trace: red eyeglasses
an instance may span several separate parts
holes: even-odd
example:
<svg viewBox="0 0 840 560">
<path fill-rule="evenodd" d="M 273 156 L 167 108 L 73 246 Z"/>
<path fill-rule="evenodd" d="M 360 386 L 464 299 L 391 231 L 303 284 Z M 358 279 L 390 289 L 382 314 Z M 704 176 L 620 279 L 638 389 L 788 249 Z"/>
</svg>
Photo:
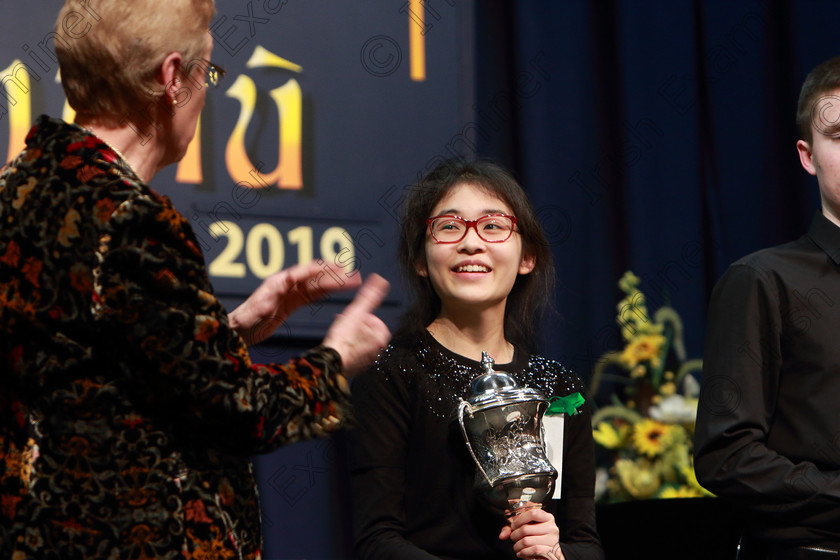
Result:
<svg viewBox="0 0 840 560">
<path fill-rule="evenodd" d="M 437 243 L 455 243 L 461 241 L 466 235 L 469 228 L 473 227 L 480 238 L 485 241 L 491 243 L 503 242 L 510 238 L 517 222 L 517 217 L 504 214 L 489 214 L 474 220 L 467 220 L 461 217 L 453 215 L 441 215 L 428 218 L 426 222 L 433 238 Z"/>
</svg>

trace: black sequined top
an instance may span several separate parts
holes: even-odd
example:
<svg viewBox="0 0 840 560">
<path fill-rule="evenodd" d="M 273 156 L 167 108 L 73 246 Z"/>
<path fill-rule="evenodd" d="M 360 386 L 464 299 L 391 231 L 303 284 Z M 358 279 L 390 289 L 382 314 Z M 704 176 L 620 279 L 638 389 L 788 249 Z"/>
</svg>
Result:
<svg viewBox="0 0 840 560">
<path fill-rule="evenodd" d="M 352 392 L 359 426 L 351 432 L 352 481 L 356 551 L 359 559 L 418 559 L 515 558 L 510 542 L 497 539 L 504 518 L 490 510 L 474 488 L 476 469 L 455 419 L 459 399 L 469 397 L 473 378 L 482 373 L 481 364 L 449 351 L 425 332 L 414 339 L 395 339 L 371 368 L 354 381 Z M 561 547 L 567 558 L 603 558 L 595 526 L 594 485 L 594 455 L 589 410 L 585 404 L 578 414 L 566 418 L 561 500 L 551 500 L 545 507 L 555 514 L 561 537 Z M 540 390 L 547 397 L 584 392 L 580 379 L 557 362 L 516 350 L 511 363 L 495 365 L 495 370 L 510 373 L 520 385 Z"/>
</svg>

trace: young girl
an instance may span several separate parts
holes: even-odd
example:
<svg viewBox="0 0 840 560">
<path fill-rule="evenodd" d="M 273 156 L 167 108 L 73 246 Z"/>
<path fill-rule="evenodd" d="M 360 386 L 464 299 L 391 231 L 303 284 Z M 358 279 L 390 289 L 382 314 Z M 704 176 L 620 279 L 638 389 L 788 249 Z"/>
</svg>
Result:
<svg viewBox="0 0 840 560">
<path fill-rule="evenodd" d="M 476 469 L 454 415 L 460 398 L 469 398 L 472 379 L 480 373 L 481 351 L 487 351 L 496 363 L 495 370 L 511 373 L 520 385 L 540 390 L 547 398 L 582 392 L 581 380 L 558 363 L 529 353 L 535 339 L 534 318 L 553 290 L 553 270 L 548 246 L 525 193 L 509 174 L 494 164 L 453 160 L 441 164 L 411 190 L 406 203 L 400 243 L 401 264 L 415 295 L 396 337 L 369 371 L 355 380 L 352 391 L 358 424 L 352 435 L 352 485 L 354 502 L 356 551 L 359 559 L 574 558 L 603 558 L 595 526 L 593 447 L 589 414 L 585 406 L 566 418 L 561 500 L 551 500 L 541 509 L 529 509 L 508 521 L 490 509 L 474 485 Z"/>
</svg>

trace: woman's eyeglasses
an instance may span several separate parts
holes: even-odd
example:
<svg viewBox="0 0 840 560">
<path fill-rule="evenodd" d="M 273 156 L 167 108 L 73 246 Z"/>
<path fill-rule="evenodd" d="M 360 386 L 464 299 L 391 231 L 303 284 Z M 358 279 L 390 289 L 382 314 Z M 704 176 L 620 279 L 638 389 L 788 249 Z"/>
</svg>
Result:
<svg viewBox="0 0 840 560">
<path fill-rule="evenodd" d="M 206 64 L 205 75 L 205 86 L 208 87 L 213 88 L 217 87 L 219 83 L 225 74 L 225 69 L 220 66 L 215 64 L 208 60 L 202 59 Z"/>
<path fill-rule="evenodd" d="M 485 241 L 491 243 L 503 242 L 510 238 L 514 230 L 517 221 L 516 217 L 504 214 L 489 214 L 474 220 L 466 220 L 458 216 L 450 215 L 441 215 L 428 218 L 426 222 L 433 239 L 438 243 L 455 243 L 461 241 L 466 235 L 469 228 L 473 227 L 480 238 Z"/>
</svg>

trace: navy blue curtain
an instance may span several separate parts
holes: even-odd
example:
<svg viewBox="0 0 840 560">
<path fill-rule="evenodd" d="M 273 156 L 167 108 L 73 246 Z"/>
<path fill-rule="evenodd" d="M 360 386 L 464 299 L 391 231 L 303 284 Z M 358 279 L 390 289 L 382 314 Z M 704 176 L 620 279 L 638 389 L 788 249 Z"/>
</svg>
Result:
<svg viewBox="0 0 840 560">
<path fill-rule="evenodd" d="M 701 357 L 706 303 L 713 285 L 728 264 L 746 253 L 801 236 L 819 205 L 816 182 L 800 166 L 796 150 L 795 111 L 799 88 L 809 69 L 840 52 L 833 25 L 837 4 L 829 1 L 772 2 L 579 0 L 556 2 L 488 2 L 477 9 L 477 113 L 479 151 L 507 165 L 526 187 L 549 237 L 557 269 L 556 310 L 543 321 L 543 350 L 588 378 L 599 355 L 622 347 L 614 316 L 621 293 L 615 284 L 625 270 L 633 270 L 641 279 L 650 312 L 668 302 L 684 317 L 688 357 Z"/>
<path fill-rule="evenodd" d="M 819 205 L 816 181 L 800 168 L 796 151 L 795 108 L 799 87 L 809 69 L 840 51 L 836 36 L 833 0 L 791 1 L 592 0 L 524 1 L 482 0 L 475 5 L 475 75 L 474 122 L 453 124 L 453 129 L 470 129 L 479 155 L 492 158 L 511 169 L 529 193 L 551 244 L 558 278 L 553 309 L 542 322 L 541 350 L 549 357 L 560 359 L 587 380 L 598 357 L 623 345 L 615 321 L 619 277 L 631 269 L 641 278 L 651 311 L 668 302 L 684 317 L 688 357 L 702 357 L 705 309 L 712 286 L 728 264 L 747 253 L 800 236 Z M 348 494 L 346 440 L 344 434 L 298 445 L 257 460 L 263 500 L 267 558 L 352 558 L 351 500 Z M 280 360 L 318 341 L 297 340 L 255 349 L 255 360 Z"/>
</svg>

